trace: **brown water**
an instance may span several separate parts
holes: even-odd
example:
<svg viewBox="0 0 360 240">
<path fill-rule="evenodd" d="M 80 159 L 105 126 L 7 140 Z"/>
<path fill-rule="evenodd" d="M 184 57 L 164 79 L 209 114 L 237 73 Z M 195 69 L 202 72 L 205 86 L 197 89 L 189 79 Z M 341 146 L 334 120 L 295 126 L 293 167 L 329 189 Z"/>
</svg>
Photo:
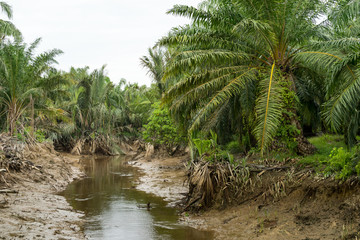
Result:
<svg viewBox="0 0 360 240">
<path fill-rule="evenodd" d="M 176 240 L 184 239 L 191 240 L 212 239 L 212 234 L 208 232 L 203 232 L 183 225 L 179 223 L 177 213 L 175 209 L 167 207 L 167 203 L 161 198 L 135 189 L 136 183 L 140 174 L 137 169 L 128 165 L 124 157 L 89 158 L 84 160 L 85 170 L 88 177 L 79 181 L 70 184 L 63 194 L 75 210 L 79 210 L 85 213 L 85 232 L 89 239 L 127 239 L 125 240 L 172 239 Z M 149 201 L 151 204 L 151 209 L 147 210 L 146 205 Z"/>
</svg>

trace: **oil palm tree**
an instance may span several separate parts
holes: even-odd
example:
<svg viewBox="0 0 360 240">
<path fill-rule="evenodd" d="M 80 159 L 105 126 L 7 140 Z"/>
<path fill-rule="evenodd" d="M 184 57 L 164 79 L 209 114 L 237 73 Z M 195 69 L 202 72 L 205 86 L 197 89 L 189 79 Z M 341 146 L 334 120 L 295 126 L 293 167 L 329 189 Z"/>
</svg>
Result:
<svg viewBox="0 0 360 240">
<path fill-rule="evenodd" d="M 40 104 L 41 100 L 46 102 L 45 96 L 46 96 L 45 92 L 50 90 L 40 83 L 47 77 L 45 72 L 50 69 L 50 66 L 56 62 L 55 57 L 63 52 L 59 51 L 57 48 L 34 57 L 34 51 L 41 40 L 38 39 L 29 46 L 19 41 L 12 42 L 8 41 L 0 45 L 0 56 L 1 60 L 0 69 L 0 84 L 2 87 L 0 91 L 3 108 L 3 112 L 6 116 L 6 122 L 10 135 L 14 133 L 18 124 L 18 121 L 27 109 L 30 106 L 33 110 L 34 104 Z M 38 110 L 45 110 L 44 102 Z M 36 98 L 36 103 L 34 103 L 34 98 Z M 53 83 L 51 86 L 55 86 Z"/>
<path fill-rule="evenodd" d="M 360 1 L 356 0 L 350 1 L 346 0 L 337 2 L 331 6 L 328 17 L 324 22 L 326 26 L 326 40 L 314 42 L 308 46 L 306 50 L 297 56 L 297 59 L 310 69 L 324 76 L 323 84 L 325 87 L 324 104 L 322 107 L 322 114 L 326 125 L 330 127 L 333 131 L 344 134 L 345 141 L 350 148 L 357 142 L 356 138 L 360 124 L 360 100 L 358 96 L 360 96 L 360 63 L 359 59 L 360 55 Z"/>
<path fill-rule="evenodd" d="M 140 59 L 142 67 L 147 69 L 147 73 L 152 79 L 155 83 L 157 85 L 160 96 L 164 93 L 165 89 L 164 83 L 162 81 L 166 66 L 166 64 L 169 58 L 169 53 L 160 48 L 154 48 L 156 49 L 149 48 L 148 51 L 148 56 L 144 56 Z"/>
<path fill-rule="evenodd" d="M 262 154 L 271 143 L 281 125 L 285 126 L 289 139 L 297 139 L 296 152 L 300 154 L 312 153 L 314 149 L 310 143 L 304 138 L 297 111 L 298 99 L 296 85 L 301 83 L 299 79 L 306 77 L 306 71 L 298 71 L 303 66 L 296 61 L 296 56 L 311 39 L 319 37 L 318 26 L 314 23 L 325 8 L 323 1 L 284 1 L 210 0 L 201 3 L 198 8 L 176 5 L 168 13 L 187 17 L 193 20 L 191 24 L 175 29 L 159 41 L 159 45 L 170 47 L 177 50 L 177 54 L 168 65 L 164 78 L 168 78 L 181 75 L 182 79 L 166 93 L 164 101 L 171 104 L 171 110 L 190 116 L 190 131 L 200 127 L 204 122 L 217 121 L 223 108 L 236 98 L 243 100 L 242 104 L 243 109 L 254 108 L 250 111 L 238 109 L 247 120 L 255 135 Z M 249 98 L 245 96 L 255 96 Z"/>
<path fill-rule="evenodd" d="M 70 72 L 68 75 L 72 84 L 70 93 L 71 93 L 69 100 L 66 105 L 67 110 L 70 111 L 77 125 L 81 131 L 80 135 L 86 137 L 95 130 L 104 130 L 104 117 L 107 116 L 107 110 L 106 103 L 111 83 L 105 72 L 105 65 L 98 69 L 96 69 L 89 73 L 89 67 L 81 68 L 71 68 Z"/>
</svg>

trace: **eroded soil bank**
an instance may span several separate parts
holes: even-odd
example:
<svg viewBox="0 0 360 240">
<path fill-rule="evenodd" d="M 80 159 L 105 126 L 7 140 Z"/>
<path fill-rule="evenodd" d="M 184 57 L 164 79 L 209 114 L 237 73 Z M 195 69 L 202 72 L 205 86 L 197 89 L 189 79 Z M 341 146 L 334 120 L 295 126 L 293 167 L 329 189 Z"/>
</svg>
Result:
<svg viewBox="0 0 360 240">
<path fill-rule="evenodd" d="M 64 189 L 68 183 L 82 176 L 81 168 L 78 164 L 78 157 L 56 153 L 50 146 L 35 144 L 31 146 L 25 146 L 20 144 L 14 140 L 1 136 L 0 141 L 1 149 L 3 153 L 1 157 L 0 190 L 0 239 L 85 239 L 82 229 L 83 222 L 81 219 L 82 214 L 74 211 L 66 201 L 65 198 L 56 194 Z"/>
<path fill-rule="evenodd" d="M 341 184 L 333 180 L 319 178 L 309 169 L 294 169 L 290 163 L 288 167 L 273 171 L 262 171 L 255 174 L 256 183 L 254 191 L 244 194 L 238 199 L 221 210 L 217 207 L 198 213 L 182 213 L 182 221 L 192 227 L 202 230 L 215 232 L 215 239 L 295 239 L 304 240 L 327 239 L 359 239 L 360 223 L 360 188 L 357 180 L 349 181 Z M 79 158 L 69 155 L 59 154 L 50 147 L 36 145 L 32 146 L 21 156 L 8 154 L 3 145 L 3 139 L 0 135 L 0 146 L 5 154 L 1 156 L 0 175 L 0 239 L 84 239 L 82 214 L 74 211 L 62 196 L 55 195 L 64 189 L 68 183 L 81 176 Z M 188 191 L 185 166 L 188 160 L 188 156 L 174 157 L 167 157 L 163 156 L 148 158 L 141 154 L 128 163 L 141 169 L 144 173 L 136 187 L 141 190 L 163 197 L 173 206 L 184 198 Z M 14 168 L 19 167 L 20 171 L 7 169 L 9 165 L 3 164 L 13 160 L 15 164 L 20 160 L 21 166 L 14 164 Z"/>
<path fill-rule="evenodd" d="M 359 239 L 360 223 L 360 188 L 357 180 L 340 183 L 334 180 L 318 178 L 310 169 L 295 169 L 290 167 L 286 170 L 264 171 L 257 174 L 258 188 L 251 193 L 246 194 L 222 210 L 216 208 L 197 213 L 182 213 L 182 220 L 189 225 L 200 230 L 215 231 L 215 239 L 295 239 L 304 240 L 327 239 Z M 147 159 L 140 155 L 133 160 L 132 164 L 142 169 L 145 174 L 141 179 L 137 188 L 164 197 L 173 203 L 183 198 L 187 191 L 185 164 L 188 156 L 171 158 L 158 157 Z"/>
</svg>

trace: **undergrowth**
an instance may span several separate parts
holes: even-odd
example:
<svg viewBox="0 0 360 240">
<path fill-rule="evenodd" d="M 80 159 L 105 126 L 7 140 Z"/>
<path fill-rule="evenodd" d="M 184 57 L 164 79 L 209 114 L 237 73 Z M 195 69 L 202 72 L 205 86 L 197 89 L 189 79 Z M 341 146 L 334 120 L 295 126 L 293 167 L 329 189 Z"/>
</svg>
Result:
<svg viewBox="0 0 360 240">
<path fill-rule="evenodd" d="M 337 135 L 324 134 L 324 135 L 308 138 L 309 142 L 314 145 L 317 149 L 317 151 L 315 154 L 304 157 L 299 160 L 298 164 L 301 166 L 310 166 L 314 168 L 317 172 L 322 171 L 325 166 L 328 160 L 329 160 L 329 156 L 334 148 L 344 148 L 346 147 L 343 140 L 341 136 Z"/>
<path fill-rule="evenodd" d="M 315 154 L 304 157 L 300 157 L 291 151 L 273 151 L 269 153 L 262 159 L 256 149 L 244 158 L 234 157 L 226 151 L 220 149 L 217 143 L 217 135 L 211 131 L 210 139 L 196 138 L 191 139 L 196 150 L 195 159 L 191 164 L 189 178 L 189 187 L 190 191 L 187 208 L 198 209 L 205 207 L 209 207 L 217 202 L 223 205 L 232 201 L 233 196 L 241 197 L 243 193 L 253 192 L 258 183 L 263 184 L 260 177 L 265 170 L 260 173 L 256 171 L 256 167 L 260 167 L 268 165 L 281 165 L 289 162 L 296 163 L 298 167 L 308 167 L 312 168 L 319 174 L 325 177 L 331 177 L 343 181 L 356 175 L 360 176 L 360 145 L 353 148 L 350 151 L 346 149 L 342 136 L 325 134 L 320 136 L 309 138 L 309 142 L 315 146 L 317 150 Z M 294 173 L 295 169 L 286 173 L 286 177 L 271 184 L 263 196 L 269 196 L 276 200 L 286 195 L 286 189 L 288 184 L 293 182 Z M 238 145 L 232 143 L 227 145 L 227 149 L 236 149 Z M 251 170 L 255 173 L 251 175 Z"/>
<path fill-rule="evenodd" d="M 298 164 L 301 166 L 309 166 L 313 168 L 318 173 L 322 174 L 326 177 L 332 176 L 339 180 L 345 180 L 353 176 L 360 176 L 360 146 L 353 147 L 350 151 L 347 149 L 343 140 L 341 136 L 337 135 L 331 135 L 325 134 L 317 137 L 310 138 L 309 141 L 314 145 L 315 145 L 318 151 L 313 155 L 307 156 L 299 160 Z"/>
</svg>

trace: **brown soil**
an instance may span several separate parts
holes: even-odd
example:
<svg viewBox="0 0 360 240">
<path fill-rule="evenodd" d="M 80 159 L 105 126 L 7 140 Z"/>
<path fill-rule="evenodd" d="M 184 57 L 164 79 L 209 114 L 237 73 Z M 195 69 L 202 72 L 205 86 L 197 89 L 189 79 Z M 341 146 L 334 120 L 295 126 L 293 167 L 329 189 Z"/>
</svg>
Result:
<svg viewBox="0 0 360 240">
<path fill-rule="evenodd" d="M 357 239 L 360 228 L 359 202 L 360 198 L 358 187 L 341 185 L 324 180 L 317 182 L 313 182 L 313 179 L 307 179 L 298 188 L 288 195 L 275 202 L 269 202 L 262 199 L 256 199 L 240 205 L 230 207 L 223 211 L 213 210 L 185 219 L 190 225 L 194 224 L 200 229 L 216 229 L 216 239 L 297 239 L 301 240 L 320 239 Z"/>
<path fill-rule="evenodd" d="M 311 240 L 320 239 L 360 239 L 360 187 L 357 180 L 347 182 L 342 184 L 330 179 L 322 179 L 316 176 L 308 170 L 262 172 L 257 189 L 251 193 L 242 195 L 236 202 L 222 210 L 213 208 L 199 213 L 182 213 L 182 220 L 189 225 L 202 230 L 215 231 L 215 239 L 287 239 Z M 187 185 L 183 185 L 186 178 L 186 170 L 184 164 L 186 157 L 166 158 L 161 157 L 147 160 L 140 156 L 135 160 L 134 165 L 143 169 L 145 174 L 142 178 L 138 188 L 166 198 L 171 201 L 179 201 L 187 191 Z"/>
<path fill-rule="evenodd" d="M 0 239 L 85 239 L 82 227 L 83 222 L 81 219 L 82 214 L 74 211 L 62 196 L 55 194 L 64 189 L 68 183 L 82 176 L 78 162 L 78 158 L 70 155 L 59 154 L 50 147 L 36 144 L 26 149 L 26 153 L 21 155 L 20 159 L 11 155 L 21 166 L 17 171 L 9 169 L 6 164 L 6 156 L 2 156 L 0 169 L 7 169 L 8 171 L 0 173 L 0 224 L 1 228 L 0 235 Z M 13 191 L 17 193 L 3 193 L 6 191 Z"/>
</svg>

